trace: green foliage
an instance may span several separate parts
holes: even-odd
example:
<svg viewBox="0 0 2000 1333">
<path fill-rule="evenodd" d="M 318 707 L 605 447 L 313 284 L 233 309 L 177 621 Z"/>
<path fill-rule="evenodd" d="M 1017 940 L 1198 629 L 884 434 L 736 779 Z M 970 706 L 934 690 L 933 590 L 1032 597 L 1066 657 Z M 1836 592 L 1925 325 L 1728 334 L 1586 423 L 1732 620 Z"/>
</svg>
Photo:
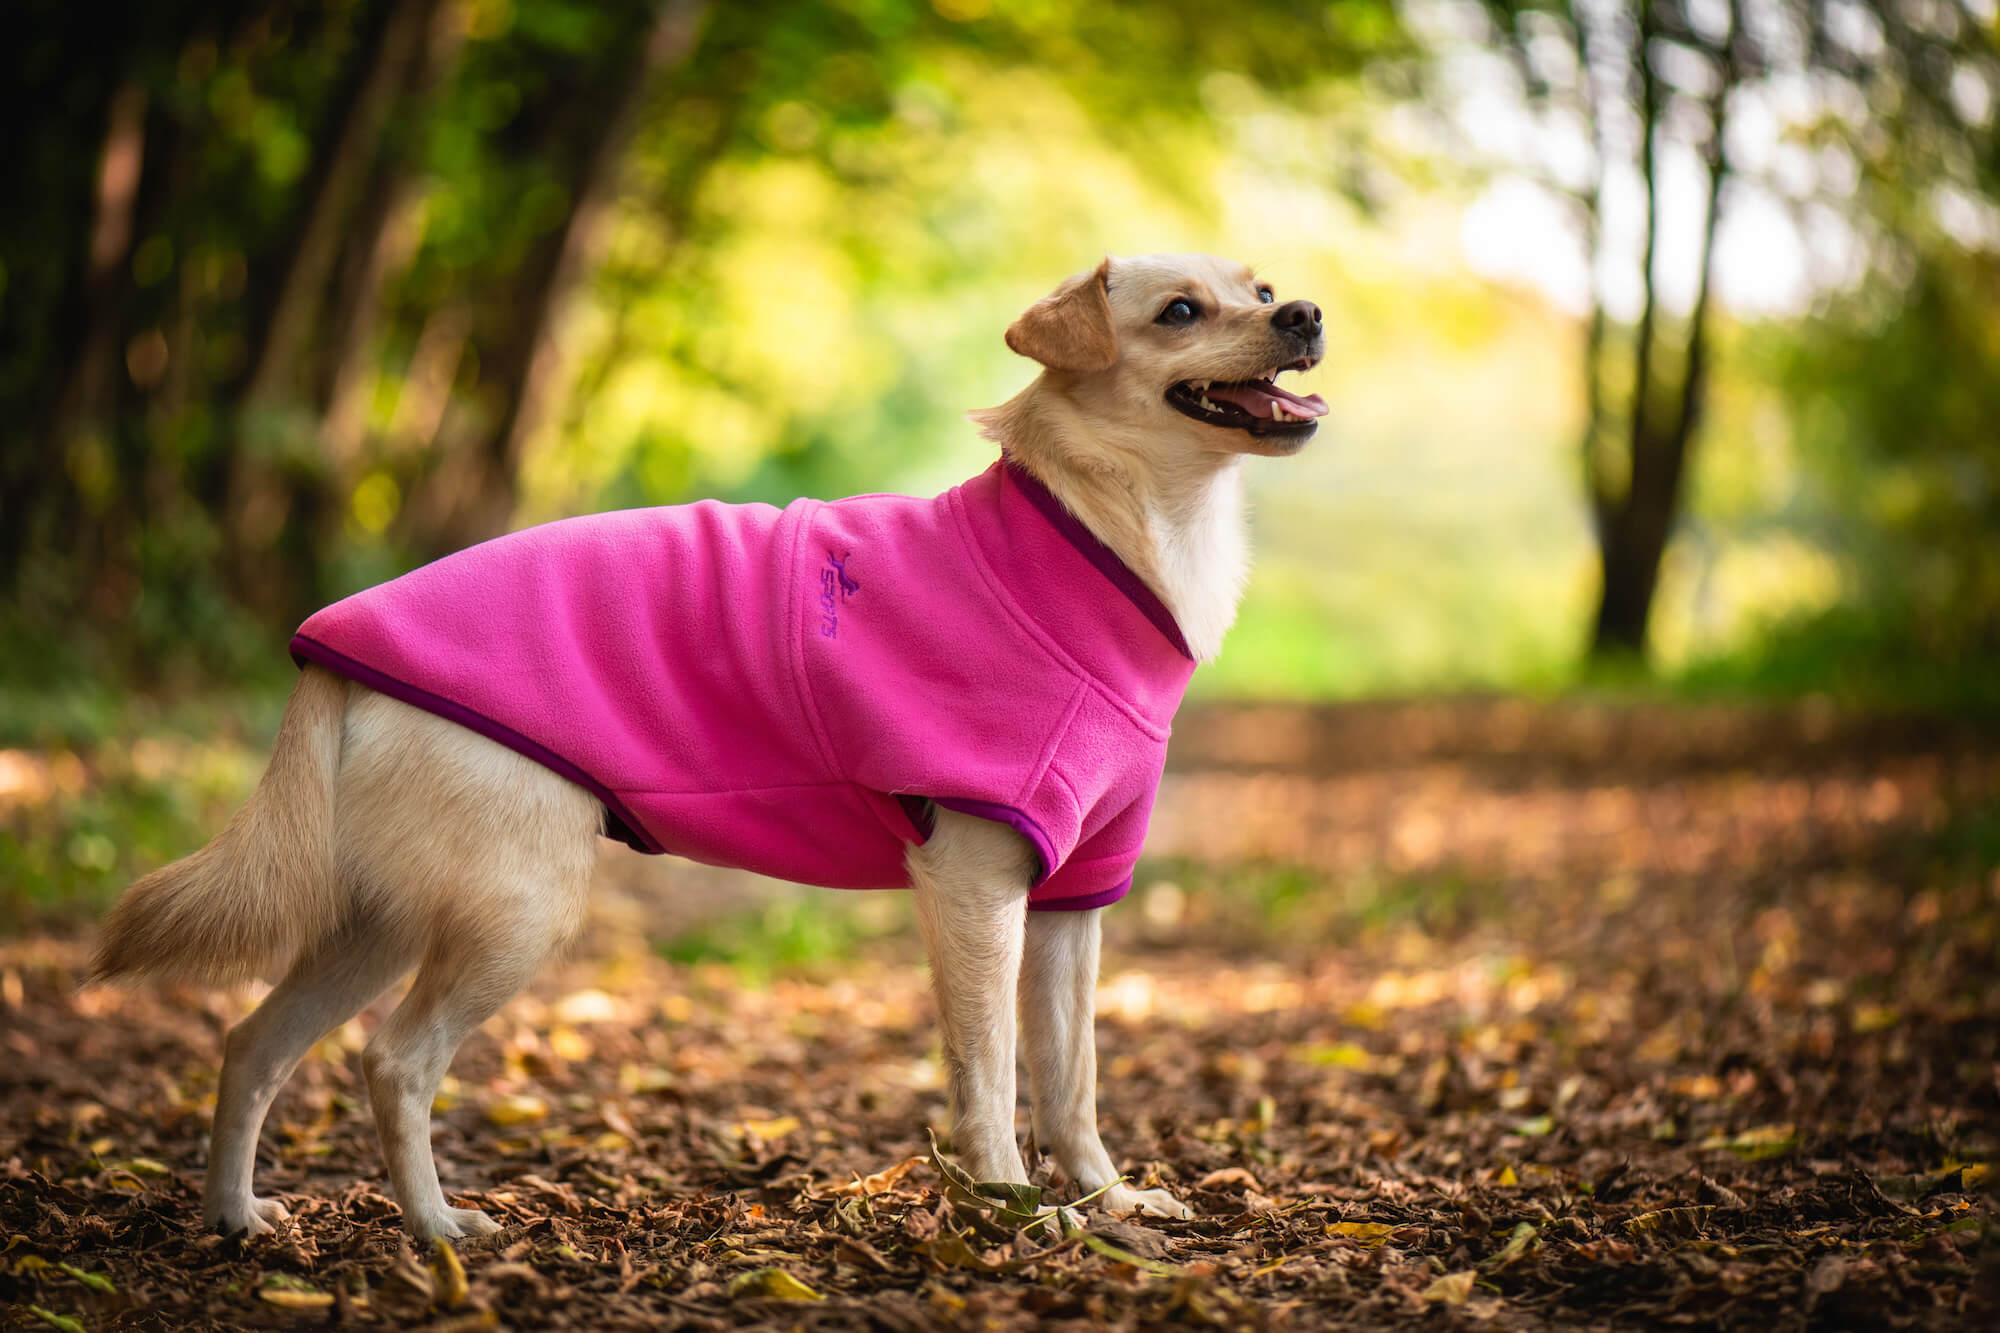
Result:
<svg viewBox="0 0 2000 1333">
<path fill-rule="evenodd" d="M 333 595 L 524 520 L 593 506 L 674 501 L 696 493 L 773 499 L 882 486 L 925 467 L 961 411 L 998 397 L 996 328 L 1038 289 L 1110 244 L 1148 249 L 1214 208 L 1200 175 L 1218 162 L 1217 100 L 1312 106 L 1372 61 L 1406 53 L 1392 5 L 1375 0 L 1331 12 L 1299 0 L 1248 9 L 1223 25 L 1190 0 L 1151 6 L 999 6 L 902 0 L 757 6 L 633 0 L 349 0 L 323 7 L 93 9 L 31 0 L 4 72 L 31 189 L 0 223 L 0 585 L 8 592 L 0 672 L 42 681 L 79 674 L 155 684 L 253 671 L 251 646 Z"/>
<path fill-rule="evenodd" d="M 283 694 L 256 692 L 225 697 L 191 696 L 168 709 L 136 696 L 86 686 L 46 692 L 10 688 L 0 692 L 0 922 L 96 915 L 135 877 L 194 850 L 221 828 L 254 787 L 281 712 Z"/>
<path fill-rule="evenodd" d="M 1769 330 L 1771 375 L 1793 405 L 1792 429 L 1801 459 L 1801 485 L 1780 519 L 1833 553 L 1841 575 L 1840 600 L 1823 610 L 1782 620 L 1732 653 L 1694 664 L 1685 675 L 1690 687 L 1712 689 L 1732 684 L 1775 695 L 1818 691 L 1869 703 L 2000 716 L 2000 545 L 2000 363 L 2000 256 L 1932 242 L 1905 284 L 1879 277 L 1819 322 L 1793 330 Z"/>
<path fill-rule="evenodd" d="M 908 936 L 915 927 L 909 895 L 895 892 L 839 893 L 786 887 L 759 908 L 721 916 L 654 944 L 659 955 L 678 964 L 723 963 L 747 984 L 766 984 L 775 976 L 807 972 L 832 960 L 853 958 L 872 941 Z"/>
</svg>

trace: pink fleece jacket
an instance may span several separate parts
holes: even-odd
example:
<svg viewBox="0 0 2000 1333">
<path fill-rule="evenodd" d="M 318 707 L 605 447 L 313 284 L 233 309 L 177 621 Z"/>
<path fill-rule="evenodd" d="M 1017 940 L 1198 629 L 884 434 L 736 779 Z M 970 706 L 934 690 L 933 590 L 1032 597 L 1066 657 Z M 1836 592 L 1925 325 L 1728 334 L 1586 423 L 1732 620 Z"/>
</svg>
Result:
<svg viewBox="0 0 2000 1333">
<path fill-rule="evenodd" d="M 926 802 L 1011 824 L 1040 856 L 1031 907 L 1088 910 L 1127 893 L 1162 770 L 1170 721 L 1195 665 L 1167 608 L 1030 474 L 1005 461 L 935 499 L 877 495 L 777 507 L 714 503 L 615 512 L 555 522 L 479 544 L 317 612 L 296 633 L 292 654 L 495 739 L 592 791 L 608 809 L 607 832 L 639 848 L 833 888 L 907 887 L 906 847 L 929 836 Z"/>
</svg>

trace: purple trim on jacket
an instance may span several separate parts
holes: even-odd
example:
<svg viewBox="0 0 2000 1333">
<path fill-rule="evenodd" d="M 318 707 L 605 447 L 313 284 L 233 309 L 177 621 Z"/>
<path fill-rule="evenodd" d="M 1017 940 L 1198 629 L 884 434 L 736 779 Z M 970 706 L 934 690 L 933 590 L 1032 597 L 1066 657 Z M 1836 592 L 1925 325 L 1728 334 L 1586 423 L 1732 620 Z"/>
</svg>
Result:
<svg viewBox="0 0 2000 1333">
<path fill-rule="evenodd" d="M 1093 564 L 1118 590 L 1138 607 L 1155 627 L 1190 661 L 1195 660 L 1172 614 L 1155 593 L 1119 557 L 1066 508 L 1038 478 L 1005 455 L 1003 473 L 1060 534 Z"/>
<path fill-rule="evenodd" d="M 1057 863 L 1051 839 L 1033 818 L 1016 807 L 979 800 L 941 797 L 933 798 L 904 793 L 897 796 L 897 801 L 925 842 L 935 833 L 935 818 L 927 806 L 934 805 L 979 818 L 1004 824 L 1012 828 L 1030 843 L 1039 861 L 1039 868 L 1030 886 L 1037 887 L 1049 878 Z"/>
<path fill-rule="evenodd" d="M 1047 900 L 1033 905 L 1034 910 L 1047 911 L 1077 911 L 1094 910 L 1118 901 L 1127 895 L 1133 886 L 1133 878 L 1128 876 L 1123 882 L 1109 889 L 1090 895 L 1067 899 Z"/>
</svg>

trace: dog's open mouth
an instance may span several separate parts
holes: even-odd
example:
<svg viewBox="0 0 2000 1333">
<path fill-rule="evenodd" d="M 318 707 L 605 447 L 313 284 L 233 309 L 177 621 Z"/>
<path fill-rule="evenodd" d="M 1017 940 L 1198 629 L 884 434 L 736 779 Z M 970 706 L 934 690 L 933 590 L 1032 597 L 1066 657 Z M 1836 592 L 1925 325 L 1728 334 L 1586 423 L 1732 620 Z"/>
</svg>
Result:
<svg viewBox="0 0 2000 1333">
<path fill-rule="evenodd" d="M 1310 364 L 1303 361 L 1276 369 L 1266 376 L 1243 381 L 1187 380 L 1175 384 L 1167 391 L 1166 400 L 1182 413 L 1204 423 L 1221 427 L 1242 429 L 1254 435 L 1304 435 L 1316 429 L 1317 419 L 1329 411 L 1325 402 L 1317 393 L 1301 397 L 1275 385 L 1274 376 L 1286 369 L 1304 369 Z"/>
</svg>

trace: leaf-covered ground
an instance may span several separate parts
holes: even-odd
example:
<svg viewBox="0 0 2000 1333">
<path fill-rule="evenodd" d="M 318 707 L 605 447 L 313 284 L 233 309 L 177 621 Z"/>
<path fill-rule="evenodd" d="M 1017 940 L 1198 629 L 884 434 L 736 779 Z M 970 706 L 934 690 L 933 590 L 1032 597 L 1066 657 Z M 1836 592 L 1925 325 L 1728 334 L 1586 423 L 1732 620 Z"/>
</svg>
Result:
<svg viewBox="0 0 2000 1333">
<path fill-rule="evenodd" d="M 61 931 L 0 940 L 0 1327 L 943 1327 L 1482 1327 L 1991 1328 L 1999 1253 L 1991 1168 L 2000 1142 L 2000 742 L 1955 728 L 1782 712 L 1496 704 L 1206 711 L 1184 719 L 1140 890 L 1111 914 L 1099 1019 L 1105 1135 L 1132 1176 L 1170 1186 L 1199 1211 L 1190 1223 L 1084 1217 L 1086 1232 L 1050 1236 L 947 1182 L 926 1157 L 931 1126 L 948 1137 L 927 981 L 902 897 L 808 892 L 607 852 L 594 923 L 576 953 L 469 1042 L 440 1101 L 435 1141 L 447 1190 L 509 1223 L 494 1243 L 423 1254 L 404 1241 L 383 1186 L 357 1060 L 377 1010 L 326 1040 L 282 1095 L 267 1131 L 260 1187 L 284 1195 L 294 1224 L 248 1245 L 201 1233 L 198 1196 L 221 1035 L 253 995 L 75 989 L 86 940 Z"/>
</svg>

